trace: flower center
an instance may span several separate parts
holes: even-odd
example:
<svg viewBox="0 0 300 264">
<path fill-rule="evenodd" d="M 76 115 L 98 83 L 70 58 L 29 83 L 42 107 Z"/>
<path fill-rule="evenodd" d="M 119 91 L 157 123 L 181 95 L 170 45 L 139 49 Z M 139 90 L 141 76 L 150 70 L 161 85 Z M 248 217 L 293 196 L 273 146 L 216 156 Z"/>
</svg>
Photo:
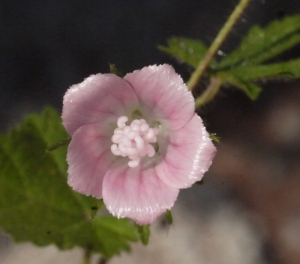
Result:
<svg viewBox="0 0 300 264">
<path fill-rule="evenodd" d="M 157 128 L 150 128 L 147 122 L 143 119 L 134 119 L 131 123 L 129 127 L 124 124 L 128 121 L 128 116 L 120 116 L 117 121 L 117 127 L 114 131 L 114 135 L 112 137 L 112 143 L 111 150 L 114 155 L 119 156 L 127 157 L 131 160 L 127 163 L 129 167 L 136 167 L 139 165 L 141 157 L 147 156 L 152 157 L 155 155 L 155 150 L 152 144 L 157 142 L 157 137 L 158 132 L 159 132 Z"/>
</svg>

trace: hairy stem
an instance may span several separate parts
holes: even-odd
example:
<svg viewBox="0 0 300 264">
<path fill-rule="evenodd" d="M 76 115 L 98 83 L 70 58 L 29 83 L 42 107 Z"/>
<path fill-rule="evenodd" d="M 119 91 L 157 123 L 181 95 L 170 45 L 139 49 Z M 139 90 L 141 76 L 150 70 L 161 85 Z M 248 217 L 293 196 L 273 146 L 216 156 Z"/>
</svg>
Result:
<svg viewBox="0 0 300 264">
<path fill-rule="evenodd" d="M 196 109 L 204 105 L 214 98 L 218 91 L 219 91 L 221 84 L 222 86 L 222 82 L 219 78 L 215 77 L 212 77 L 210 81 L 210 83 L 206 90 L 203 93 L 203 94 L 195 99 L 195 107 Z"/>
<path fill-rule="evenodd" d="M 203 59 L 204 60 L 201 60 L 197 67 L 191 76 L 191 77 L 187 84 L 188 88 L 192 91 L 196 86 L 197 85 L 214 56 L 230 32 L 234 25 L 242 14 L 245 9 L 250 2 L 252 0 L 240 0 L 240 1 L 222 28 L 219 32 L 217 36 L 209 48 L 206 54 Z"/>
</svg>

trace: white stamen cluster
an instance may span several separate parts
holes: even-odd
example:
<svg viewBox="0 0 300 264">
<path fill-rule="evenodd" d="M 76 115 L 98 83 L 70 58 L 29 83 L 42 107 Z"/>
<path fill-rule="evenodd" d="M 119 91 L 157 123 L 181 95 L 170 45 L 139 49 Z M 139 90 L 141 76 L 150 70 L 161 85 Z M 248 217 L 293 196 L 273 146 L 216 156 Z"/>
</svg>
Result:
<svg viewBox="0 0 300 264">
<path fill-rule="evenodd" d="M 128 121 L 128 116 L 122 116 L 118 118 L 117 123 L 118 128 L 114 129 L 114 134 L 112 137 L 112 143 L 111 150 L 114 155 L 119 156 L 127 157 L 131 160 L 128 162 L 128 166 L 135 167 L 139 165 L 141 157 L 148 155 L 149 157 L 153 157 L 155 153 L 155 150 L 151 143 L 157 143 L 158 128 L 150 128 L 146 121 L 143 119 L 137 119 L 133 120 L 129 127 L 124 124 Z"/>
</svg>

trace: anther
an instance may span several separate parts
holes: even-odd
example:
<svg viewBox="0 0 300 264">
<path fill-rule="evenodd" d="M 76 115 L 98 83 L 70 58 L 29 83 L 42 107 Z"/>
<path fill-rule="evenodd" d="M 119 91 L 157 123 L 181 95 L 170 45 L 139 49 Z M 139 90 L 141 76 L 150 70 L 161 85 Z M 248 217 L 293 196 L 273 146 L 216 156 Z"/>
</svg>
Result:
<svg viewBox="0 0 300 264">
<path fill-rule="evenodd" d="M 128 117 L 127 116 L 123 116 L 119 118 L 117 122 L 118 127 L 121 128 L 125 127 L 125 123 L 128 121 Z"/>
<path fill-rule="evenodd" d="M 131 160 L 127 163 L 129 167 L 136 167 L 139 165 L 141 157 L 147 156 L 152 158 L 155 154 L 155 150 L 151 143 L 156 143 L 157 139 L 158 132 L 159 132 L 157 128 L 150 128 L 146 121 L 143 119 L 137 119 L 133 120 L 130 126 L 126 126 L 126 122 L 128 121 L 128 117 L 122 115 L 117 121 L 117 127 L 114 131 L 114 135 L 112 137 L 112 143 L 111 150 L 114 155 L 119 156 L 127 157 Z"/>
</svg>

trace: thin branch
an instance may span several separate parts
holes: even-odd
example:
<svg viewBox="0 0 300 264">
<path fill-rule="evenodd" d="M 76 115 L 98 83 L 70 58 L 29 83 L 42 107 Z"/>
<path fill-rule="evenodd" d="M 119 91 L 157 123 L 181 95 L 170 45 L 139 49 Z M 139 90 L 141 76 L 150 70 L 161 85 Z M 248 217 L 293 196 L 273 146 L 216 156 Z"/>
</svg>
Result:
<svg viewBox="0 0 300 264">
<path fill-rule="evenodd" d="M 107 264 L 108 262 L 108 260 L 102 257 L 99 259 L 99 260 L 98 264 Z"/>
<path fill-rule="evenodd" d="M 83 264 L 90 264 L 91 260 L 91 252 L 89 248 L 86 248 L 83 256 L 82 263 Z"/>
<path fill-rule="evenodd" d="M 239 4 L 237 5 L 232 13 L 220 31 L 208 50 L 204 58 L 200 62 L 195 70 L 191 76 L 190 80 L 188 81 L 187 85 L 191 91 L 195 88 L 198 83 L 209 65 L 214 56 L 232 29 L 234 25 L 240 17 L 251 0 L 240 0 Z"/>
<path fill-rule="evenodd" d="M 222 86 L 222 82 L 219 78 L 215 77 L 212 77 L 210 81 L 210 83 L 206 90 L 203 93 L 203 94 L 195 99 L 195 107 L 196 109 L 204 105 L 214 98 L 218 91 L 219 91 L 221 84 Z"/>
</svg>

